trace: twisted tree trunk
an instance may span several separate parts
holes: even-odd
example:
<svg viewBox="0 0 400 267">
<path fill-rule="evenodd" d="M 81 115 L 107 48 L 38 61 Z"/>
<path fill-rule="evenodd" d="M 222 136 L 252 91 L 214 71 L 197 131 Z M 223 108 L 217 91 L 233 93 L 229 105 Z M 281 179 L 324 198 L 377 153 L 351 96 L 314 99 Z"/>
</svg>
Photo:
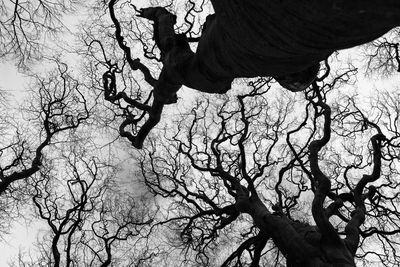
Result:
<svg viewBox="0 0 400 267">
<path fill-rule="evenodd" d="M 240 77 L 272 76 L 284 87 L 292 91 L 300 91 L 306 89 L 316 78 L 319 68 L 319 62 L 325 59 L 336 50 L 352 47 L 374 40 L 393 28 L 400 25 L 400 0 L 295 0 L 211 0 L 216 13 L 208 16 L 195 52 L 191 50 L 185 35 L 174 33 L 176 16 L 161 7 L 153 7 L 141 9 L 138 16 L 154 21 L 154 38 L 158 47 L 161 51 L 163 67 L 158 80 L 154 79 L 147 68 L 138 59 L 132 60 L 130 48 L 125 44 L 120 25 L 115 16 L 113 6 L 117 0 L 111 0 L 109 4 L 110 14 L 116 28 L 116 38 L 119 46 L 125 53 L 132 70 L 140 69 L 148 83 L 154 87 L 154 100 L 151 107 L 133 101 L 135 107 L 149 114 L 149 119 L 135 136 L 125 131 L 125 127 L 134 120 L 126 120 L 119 131 L 131 141 L 134 146 L 140 148 L 151 129 L 159 122 L 164 104 L 175 103 L 177 100 L 176 93 L 183 85 L 206 93 L 224 93 L 230 89 L 233 79 Z M 112 69 L 104 75 L 105 89 L 113 87 Z M 108 99 L 120 99 L 122 95 L 111 96 L 108 92 Z"/>
<path fill-rule="evenodd" d="M 336 50 L 352 47 L 374 40 L 396 26 L 400 26 L 400 2 L 396 0 L 355 0 L 351 1 L 343 0 L 270 0 L 266 1 L 252 0 L 214 0 L 213 2 L 216 12 L 211 26 L 206 28 L 199 43 L 196 54 L 213 73 L 217 73 L 223 76 L 232 77 L 277 76 L 301 71 L 319 62 Z"/>
<path fill-rule="evenodd" d="M 169 91 L 168 95 L 177 90 L 183 85 L 205 92 L 222 93 L 228 90 L 233 79 L 239 77 L 273 76 L 285 87 L 294 91 L 301 90 L 308 86 L 316 76 L 320 61 L 325 59 L 334 51 L 359 45 L 374 40 L 393 28 L 400 25 L 400 1 L 396 0 L 377 1 L 373 0 L 300 0 L 296 1 L 282 0 L 261 1 L 257 0 L 216 0 L 212 1 L 216 13 L 207 18 L 196 52 L 191 51 L 184 36 L 176 35 L 173 29 L 175 17 L 163 8 L 149 8 L 142 11 L 141 16 L 155 21 L 155 39 L 164 56 L 164 66 L 159 85 L 165 87 L 162 99 L 170 100 L 165 91 Z"/>
<path fill-rule="evenodd" d="M 270 237 L 285 257 L 287 261 L 287 267 L 355 267 L 354 258 L 354 254 L 342 239 L 336 233 L 334 238 L 326 239 L 325 235 L 318 226 L 313 226 L 303 222 L 290 220 L 285 215 L 273 214 L 272 215 L 256 194 L 246 199 L 244 198 L 236 204 L 238 211 L 249 214 L 253 219 L 255 224 L 259 229 L 262 235 Z"/>
</svg>

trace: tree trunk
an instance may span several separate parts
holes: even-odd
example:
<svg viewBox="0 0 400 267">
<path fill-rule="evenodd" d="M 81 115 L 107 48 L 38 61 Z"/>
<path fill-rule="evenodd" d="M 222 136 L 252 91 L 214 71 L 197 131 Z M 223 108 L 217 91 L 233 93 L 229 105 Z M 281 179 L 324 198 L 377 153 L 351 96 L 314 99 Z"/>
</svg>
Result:
<svg viewBox="0 0 400 267">
<path fill-rule="evenodd" d="M 144 109 L 149 113 L 149 119 L 136 136 L 127 133 L 122 126 L 121 132 L 130 138 L 135 147 L 141 148 L 144 139 L 152 128 L 158 123 L 164 104 L 177 103 L 176 92 L 184 85 L 202 92 L 213 93 L 224 93 L 229 90 L 234 79 L 240 77 L 270 76 L 274 78 L 284 87 L 292 91 L 300 91 L 306 89 L 316 78 L 319 68 L 319 62 L 325 59 L 334 51 L 362 44 L 373 40 L 400 24 L 400 0 L 353 0 L 263 0 L 211 0 L 216 13 L 207 17 L 196 52 L 192 51 L 185 36 L 174 32 L 176 17 L 161 6 L 141 9 L 138 16 L 154 21 L 154 40 L 161 51 L 163 67 L 158 80 L 154 79 L 146 67 L 131 58 L 129 49 L 124 42 L 119 23 L 115 16 L 113 6 L 116 1 L 114 0 L 109 3 L 111 16 L 115 26 L 118 44 L 124 51 L 133 70 L 140 68 L 146 79 L 154 88 L 154 100 L 152 106 Z"/>
<path fill-rule="evenodd" d="M 212 0 L 216 13 L 207 17 L 196 53 L 191 50 L 185 37 L 174 33 L 175 16 L 160 8 L 144 9 L 141 16 L 155 21 L 155 41 L 164 55 L 164 66 L 156 90 L 159 100 L 166 102 L 173 102 L 175 92 L 183 85 L 202 91 L 212 93 L 223 93 L 228 90 L 233 79 L 239 77 L 273 76 L 285 87 L 291 90 L 302 90 L 312 82 L 318 72 L 319 62 L 325 59 L 334 51 L 359 45 L 374 40 L 393 28 L 400 25 L 400 1 L 396 0 L 377 1 L 373 0 L 300 0 L 296 1 L 282 0 L 261 1 L 257 0 Z"/>
<path fill-rule="evenodd" d="M 278 249 L 285 255 L 287 262 L 287 267 L 355 267 L 354 256 L 347 247 L 343 241 L 329 240 L 324 239 L 317 226 L 313 226 L 299 221 L 293 221 L 284 216 L 275 214 L 271 214 L 259 198 L 255 196 L 246 199 L 244 198 L 237 202 L 237 207 L 240 212 L 246 213 L 253 217 L 255 225 L 259 228 L 261 232 L 271 237 Z"/>
<path fill-rule="evenodd" d="M 252 0 L 214 0 L 213 3 L 216 13 L 203 32 L 196 55 L 208 71 L 223 77 L 237 77 L 278 76 L 301 71 L 316 64 L 328 56 L 334 51 L 359 45 L 374 40 L 396 26 L 400 26 L 400 0 L 355 0 L 351 1 L 343 0 L 270 0 L 266 1 Z"/>
</svg>

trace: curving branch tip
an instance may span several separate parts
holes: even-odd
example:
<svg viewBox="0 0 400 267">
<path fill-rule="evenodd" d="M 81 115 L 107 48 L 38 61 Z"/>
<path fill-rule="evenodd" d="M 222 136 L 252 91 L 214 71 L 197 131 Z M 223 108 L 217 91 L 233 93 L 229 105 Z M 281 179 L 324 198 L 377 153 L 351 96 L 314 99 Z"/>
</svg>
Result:
<svg viewBox="0 0 400 267">
<path fill-rule="evenodd" d="M 176 15 L 173 15 L 167 10 L 163 7 L 150 7 L 146 8 L 142 8 L 138 10 L 136 10 L 138 14 L 136 16 L 144 18 L 150 20 L 154 21 L 158 19 L 160 16 L 165 15 L 173 16 L 175 19 L 175 23 L 176 21 Z"/>
</svg>

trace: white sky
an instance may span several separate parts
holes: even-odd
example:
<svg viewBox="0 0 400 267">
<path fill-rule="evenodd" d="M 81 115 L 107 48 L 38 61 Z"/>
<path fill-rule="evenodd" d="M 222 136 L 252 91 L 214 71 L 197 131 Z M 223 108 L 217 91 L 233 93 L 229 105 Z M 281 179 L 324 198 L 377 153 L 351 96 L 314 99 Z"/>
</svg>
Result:
<svg viewBox="0 0 400 267">
<path fill-rule="evenodd" d="M 10 98 L 11 102 L 15 101 L 20 102 L 25 94 L 26 92 L 26 87 L 27 83 L 26 76 L 18 72 L 16 67 L 9 63 L 0 62 L 0 90 L 6 93 L 6 96 Z"/>
<path fill-rule="evenodd" d="M 42 227 L 40 223 L 36 222 L 32 222 L 26 225 L 24 221 L 19 222 L 15 222 L 12 228 L 12 232 L 10 234 L 3 237 L 5 239 L 0 242 L 0 249 L 1 253 L 0 260 L 0 267 L 7 266 L 11 258 L 15 259 L 20 251 L 22 252 L 26 252 L 33 249 L 35 244 L 39 229 Z"/>
</svg>

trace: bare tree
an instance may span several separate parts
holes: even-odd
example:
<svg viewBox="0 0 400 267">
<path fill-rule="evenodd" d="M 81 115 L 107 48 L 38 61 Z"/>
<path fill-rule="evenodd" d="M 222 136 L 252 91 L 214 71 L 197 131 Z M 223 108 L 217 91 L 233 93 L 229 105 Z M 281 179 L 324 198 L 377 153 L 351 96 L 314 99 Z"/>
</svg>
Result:
<svg viewBox="0 0 400 267">
<path fill-rule="evenodd" d="M 234 78 L 243 77 L 272 76 L 284 87 L 293 91 L 301 91 L 308 87 L 316 77 L 319 69 L 319 62 L 327 58 L 336 50 L 352 47 L 373 40 L 400 24 L 398 1 L 386 1 L 378 5 L 372 1 L 357 1 L 350 4 L 338 1 L 317 1 L 294 3 L 281 2 L 277 3 L 232 3 L 217 1 L 210 1 L 216 13 L 207 16 L 203 24 L 195 26 L 193 16 L 200 19 L 199 10 L 205 10 L 205 1 L 188 1 L 183 18 L 188 30 L 177 33 L 175 29 L 178 18 L 166 8 L 160 6 L 138 9 L 128 1 L 110 0 L 107 6 L 115 32 L 114 40 L 124 54 L 124 59 L 119 62 L 110 60 L 103 49 L 105 71 L 103 77 L 105 99 L 118 106 L 122 101 L 135 111 L 126 110 L 125 120 L 121 123 L 120 134 L 129 139 L 135 147 L 142 148 L 144 140 L 152 128 L 156 126 L 160 120 L 165 105 L 177 102 L 176 93 L 183 85 L 206 93 L 227 93 Z M 145 97 L 129 94 L 118 88 L 118 76 L 127 67 L 132 71 L 140 70 L 145 82 L 153 89 L 152 94 Z M 140 23 L 133 19 L 118 18 L 118 12 L 130 7 L 130 10 L 138 12 L 138 16 L 153 22 L 153 38 L 155 45 L 159 50 L 159 56 L 153 56 L 153 45 L 149 45 Z M 151 68 L 141 62 L 141 57 L 134 58 L 129 39 L 143 43 L 144 57 L 161 63 L 158 79 L 154 78 Z M 189 33 L 196 33 L 201 27 L 201 36 L 194 38 Z M 192 51 L 190 42 L 195 42 L 197 46 L 196 51 Z M 133 126 L 134 131 L 127 130 L 128 126 Z M 95 37 L 97 43 L 101 45 L 102 41 Z M 177 3 L 172 2 L 170 7 Z"/>
<path fill-rule="evenodd" d="M 103 98 L 104 114 L 96 114 L 95 119 L 107 127 L 115 127 L 119 135 L 136 148 L 141 148 L 140 169 L 146 187 L 154 196 L 157 212 L 135 198 L 124 197 L 120 191 L 112 189 L 113 183 L 98 172 L 104 167 L 96 159 L 72 153 L 66 156 L 60 166 L 52 166 L 56 161 L 44 157 L 44 150 L 66 138 L 87 120 L 92 111 L 81 83 L 69 76 L 65 65 L 58 63 L 57 78 L 37 78 L 39 91 L 36 98 L 40 108 L 32 106 L 27 109 L 32 122 L 39 122 L 39 144 L 28 150 L 21 133 L 2 150 L 5 159 L 1 174 L 0 193 L 13 192 L 14 187 L 33 175 L 33 200 L 39 216 L 51 230 L 40 240 L 40 256 L 26 261 L 22 256 L 14 265 L 34 264 L 104 266 L 116 265 L 153 266 L 163 263 L 172 266 L 348 266 L 365 265 L 398 266 L 399 202 L 397 177 L 399 154 L 399 94 L 383 93 L 365 110 L 356 97 L 344 92 L 352 82 L 357 69 L 353 67 L 339 72 L 332 71 L 327 58 L 336 50 L 355 46 L 373 40 L 400 24 L 400 4 L 395 0 L 378 3 L 372 1 L 333 1 L 285 2 L 170 1 L 168 6 L 154 1 L 154 7 L 140 9 L 129 1 L 95 1 L 93 22 L 84 26 L 82 37 L 85 43 L 84 80 L 87 87 Z M 183 85 L 202 92 L 225 94 L 195 100 L 191 110 L 180 117 L 171 118 L 175 131 L 164 131 L 144 145 L 144 140 L 161 119 L 165 105 L 177 102 L 177 93 Z M 226 94 L 235 78 L 263 76 L 248 82 L 248 89 L 238 83 L 239 95 Z M 395 47 L 381 59 L 383 68 L 393 69 L 398 62 Z M 279 91 L 276 81 L 291 91 L 304 91 L 297 94 Z"/>
<path fill-rule="evenodd" d="M 4 194 L 7 190 L 12 190 L 10 186 L 19 181 L 26 179 L 38 171 L 41 167 L 45 148 L 62 140 L 65 135 L 78 128 L 83 122 L 89 118 L 90 111 L 90 107 L 83 93 L 84 87 L 75 79 L 69 75 L 67 65 L 55 60 L 56 68 L 49 73 L 47 77 L 42 77 L 36 74 L 33 78 L 31 102 L 27 104 L 24 110 L 28 126 L 20 125 L 17 121 L 15 127 L 9 127 L 6 131 L 8 135 L 15 129 L 15 133 L 10 140 L 5 139 L 0 150 L 0 155 L 2 159 L 0 166 L 0 194 Z M 57 141 L 56 137 L 60 137 Z"/>
<path fill-rule="evenodd" d="M 131 262 L 145 262 L 152 257 L 145 246 L 137 247 L 135 252 L 131 252 L 131 244 L 135 242 L 140 243 L 138 239 L 145 236 L 154 215 L 145 199 L 134 198 L 119 190 L 116 183 L 114 167 L 106 165 L 96 158 L 86 159 L 85 149 L 79 150 L 75 149 L 61 159 L 47 162 L 41 172 L 32 179 L 33 192 L 33 202 L 39 217 L 47 224 L 48 230 L 38 238 L 37 251 L 32 251 L 32 258 L 19 257 L 12 265 L 17 266 L 33 265 L 60 266 L 100 266 L 127 265 Z M 131 258 L 133 254 L 138 258 Z"/>
<path fill-rule="evenodd" d="M 154 194 L 170 199 L 165 222 L 172 229 L 179 229 L 181 235 L 175 240 L 183 251 L 187 261 L 206 266 L 280 266 L 353 266 L 357 263 L 367 266 L 398 266 L 397 246 L 399 215 L 397 206 L 399 182 L 395 182 L 398 171 L 398 117 L 394 111 L 398 109 L 398 97 L 390 94 L 381 94 L 382 98 L 367 111 L 360 109 L 355 96 L 340 96 L 336 101 L 330 101 L 328 96 L 350 82 L 356 70 L 350 69 L 342 73 L 332 75 L 330 79 L 318 80 L 305 92 L 306 100 L 302 101 L 289 96 L 273 97 L 270 87 L 271 80 L 261 79 L 250 84 L 250 92 L 216 104 L 215 100 L 199 102 L 185 118 L 178 123 L 178 134 L 170 135 L 170 141 L 162 149 L 159 144 L 146 147 L 149 159 L 143 158 L 142 168 L 146 184 Z"/>
</svg>

